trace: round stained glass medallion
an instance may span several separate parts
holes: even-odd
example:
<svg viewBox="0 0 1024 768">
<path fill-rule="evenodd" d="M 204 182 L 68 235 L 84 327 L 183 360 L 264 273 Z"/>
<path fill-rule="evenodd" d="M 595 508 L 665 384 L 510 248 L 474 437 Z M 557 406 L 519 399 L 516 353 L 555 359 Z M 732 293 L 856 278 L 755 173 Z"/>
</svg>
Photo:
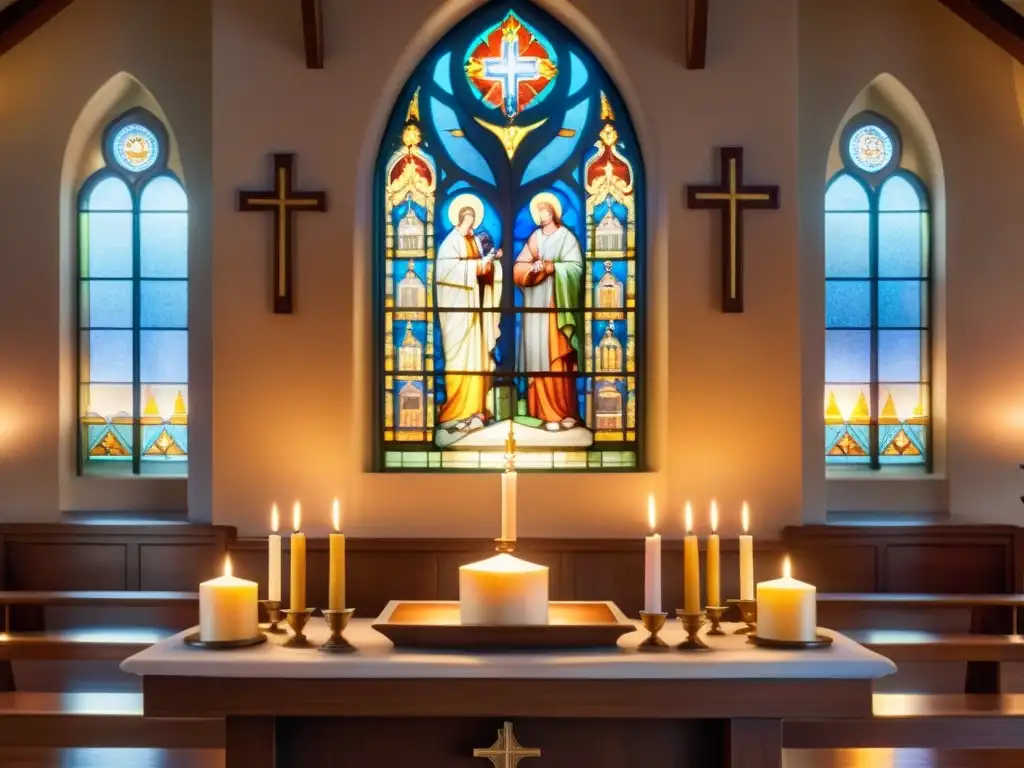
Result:
<svg viewBox="0 0 1024 768">
<path fill-rule="evenodd" d="M 861 127 L 852 134 L 849 141 L 848 152 L 853 163 L 862 170 L 873 173 L 882 170 L 891 160 L 893 156 L 893 141 L 887 132 L 877 125 L 869 124 Z"/>
<path fill-rule="evenodd" d="M 155 134 L 143 125 L 133 123 L 124 126 L 116 132 L 112 142 L 114 158 L 119 165 L 129 171 L 138 173 L 147 170 L 157 161 L 160 149 L 159 142 Z"/>
</svg>

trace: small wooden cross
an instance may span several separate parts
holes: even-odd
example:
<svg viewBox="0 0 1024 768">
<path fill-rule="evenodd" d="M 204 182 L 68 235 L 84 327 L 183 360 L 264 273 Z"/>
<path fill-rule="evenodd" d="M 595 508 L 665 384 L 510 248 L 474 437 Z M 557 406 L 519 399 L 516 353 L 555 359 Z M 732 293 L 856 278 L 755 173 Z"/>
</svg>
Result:
<svg viewBox="0 0 1024 768">
<path fill-rule="evenodd" d="M 722 180 L 718 186 L 687 186 L 687 206 L 693 209 L 719 209 L 722 213 L 723 305 L 723 313 L 742 313 L 744 308 L 743 295 L 743 260 L 742 213 L 744 209 L 779 209 L 779 187 L 767 185 L 761 186 L 747 186 L 743 184 L 743 149 L 739 147 L 721 147 L 720 151 Z"/>
<path fill-rule="evenodd" d="M 326 211 L 326 195 L 324 191 L 297 192 L 292 189 L 294 154 L 273 154 L 274 166 L 274 188 L 266 191 L 238 191 L 238 207 L 240 211 L 274 211 L 274 230 L 273 313 L 290 314 L 293 310 L 292 263 L 292 212 L 297 211 Z"/>
<path fill-rule="evenodd" d="M 514 735 L 512 722 L 505 721 L 501 729 L 497 730 L 497 741 L 489 748 L 474 748 L 472 757 L 489 759 L 496 768 L 517 768 L 520 760 L 527 758 L 541 756 L 541 750 L 534 748 L 525 748 L 520 745 Z"/>
</svg>

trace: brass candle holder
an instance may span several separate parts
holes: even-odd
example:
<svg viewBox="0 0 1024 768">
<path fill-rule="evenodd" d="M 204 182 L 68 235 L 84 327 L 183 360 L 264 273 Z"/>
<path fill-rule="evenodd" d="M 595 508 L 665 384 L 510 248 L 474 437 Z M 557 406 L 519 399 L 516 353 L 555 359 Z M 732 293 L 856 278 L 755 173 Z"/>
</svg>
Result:
<svg viewBox="0 0 1024 768">
<path fill-rule="evenodd" d="M 726 601 L 731 605 L 736 605 L 739 609 L 742 621 L 747 625 L 736 630 L 733 634 L 740 635 L 748 635 L 756 631 L 757 615 L 757 604 L 756 600 L 732 599 Z"/>
<path fill-rule="evenodd" d="M 710 650 L 710 647 L 698 636 L 698 632 L 705 622 L 706 618 L 703 612 L 690 613 L 678 608 L 676 612 L 683 625 L 683 627 L 687 634 L 687 638 L 676 647 L 679 651 L 687 651 Z"/>
<path fill-rule="evenodd" d="M 357 649 L 342 636 L 354 612 L 353 608 L 338 610 L 324 610 L 322 613 L 330 630 L 330 636 L 326 643 L 319 647 L 320 651 L 328 653 L 343 653 L 352 652 Z"/>
<path fill-rule="evenodd" d="M 316 608 L 306 608 L 298 610 L 292 609 L 284 611 L 287 622 L 294 635 L 284 643 L 282 647 L 293 648 L 306 648 L 311 647 L 311 644 L 304 634 L 304 629 Z"/>
<path fill-rule="evenodd" d="M 285 629 L 279 626 L 284 614 L 280 611 L 281 600 L 263 600 L 259 602 L 264 608 L 268 617 L 269 625 L 263 632 L 274 634 L 282 634 L 287 633 Z"/>
<path fill-rule="evenodd" d="M 667 651 L 670 646 L 664 641 L 658 635 L 665 625 L 667 617 L 667 613 L 650 613 L 641 611 L 640 614 L 644 629 L 648 630 L 648 636 L 638 645 L 637 650 L 643 652 L 654 652 Z"/>
<path fill-rule="evenodd" d="M 516 539 L 510 539 L 498 538 L 494 540 L 495 542 L 495 550 L 500 553 L 510 554 L 514 552 L 516 543 Z"/>
<path fill-rule="evenodd" d="M 726 634 L 724 630 L 720 627 L 722 617 L 727 609 L 726 606 L 706 606 L 705 610 L 707 617 L 711 624 L 711 628 L 706 634 L 716 636 L 721 636 Z"/>
</svg>

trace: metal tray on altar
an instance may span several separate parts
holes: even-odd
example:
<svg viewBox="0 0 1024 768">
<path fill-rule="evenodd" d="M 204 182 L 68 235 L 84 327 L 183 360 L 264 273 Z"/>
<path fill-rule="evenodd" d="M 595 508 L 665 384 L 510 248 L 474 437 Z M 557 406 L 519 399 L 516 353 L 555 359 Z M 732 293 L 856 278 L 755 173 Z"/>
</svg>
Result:
<svg viewBox="0 0 1024 768">
<path fill-rule="evenodd" d="M 509 651 L 540 649 L 574 649 L 615 647 L 620 636 L 637 630 L 635 624 L 629 620 L 613 602 L 591 602 L 553 601 L 549 603 L 549 625 L 461 625 L 458 601 L 392 601 L 385 608 L 372 627 L 393 642 L 396 647 L 438 650 Z"/>
</svg>

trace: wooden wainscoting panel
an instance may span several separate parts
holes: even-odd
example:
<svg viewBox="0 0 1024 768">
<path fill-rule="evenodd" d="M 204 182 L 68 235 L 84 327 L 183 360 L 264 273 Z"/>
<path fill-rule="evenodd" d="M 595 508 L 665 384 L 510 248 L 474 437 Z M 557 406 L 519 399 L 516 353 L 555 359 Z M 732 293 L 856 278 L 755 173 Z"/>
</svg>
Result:
<svg viewBox="0 0 1024 768">
<path fill-rule="evenodd" d="M 643 574 L 644 556 L 638 546 L 636 552 L 572 552 L 567 557 L 570 589 L 574 600 L 612 600 L 627 616 L 636 616 L 643 606 L 644 594 Z"/>
<path fill-rule="evenodd" d="M 398 599 L 413 600 L 438 600 L 438 559 L 436 553 L 426 552 L 350 551 L 347 556 L 348 564 L 347 594 L 349 607 L 355 608 L 359 617 L 376 617 L 390 600 Z M 326 593 L 327 560 L 325 552 L 323 569 L 319 571 L 322 588 Z M 312 581 L 308 581 L 310 588 L 314 589 Z"/>
<path fill-rule="evenodd" d="M 213 543 L 205 544 L 183 543 L 143 543 L 138 546 L 140 590 L 195 591 L 200 582 L 221 574 L 223 567 L 224 553 Z"/>
<path fill-rule="evenodd" d="M 126 590 L 127 556 L 127 545 L 119 543 L 101 543 L 62 541 L 47 542 L 44 538 L 33 541 L 8 541 L 6 549 L 7 590 Z"/>
<path fill-rule="evenodd" d="M 935 593 L 966 594 L 998 593 L 1007 591 L 1010 549 L 1006 544 L 995 543 L 989 544 L 948 541 L 916 544 L 888 544 L 885 548 L 886 591 L 900 593 Z M 822 591 L 855 591 L 849 589 L 837 590 L 830 589 Z"/>
<path fill-rule="evenodd" d="M 824 592 L 876 592 L 877 556 L 877 547 L 869 544 L 828 544 L 809 546 L 794 546 L 791 552 L 794 576 L 817 586 L 818 590 Z"/>
</svg>

